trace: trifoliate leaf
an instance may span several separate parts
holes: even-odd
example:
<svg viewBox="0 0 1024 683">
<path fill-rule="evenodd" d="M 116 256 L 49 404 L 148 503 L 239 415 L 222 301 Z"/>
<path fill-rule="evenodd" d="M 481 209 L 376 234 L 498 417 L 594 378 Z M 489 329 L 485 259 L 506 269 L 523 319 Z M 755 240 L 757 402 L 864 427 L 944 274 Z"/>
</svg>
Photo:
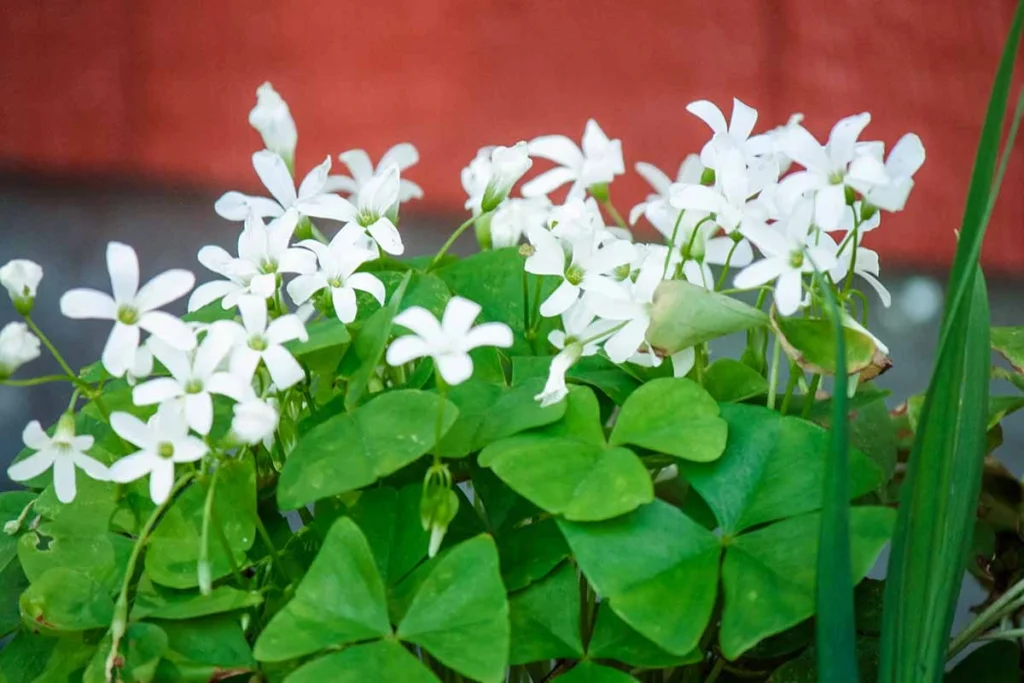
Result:
<svg viewBox="0 0 1024 683">
<path fill-rule="evenodd" d="M 584 653 L 580 632 L 580 590 L 576 570 L 566 562 L 555 572 L 525 589 L 512 594 L 509 599 L 509 611 L 511 627 L 511 648 L 509 658 L 509 665 L 524 664 L 539 661 L 563 658 L 579 659 Z"/>
<path fill-rule="evenodd" d="M 287 677 L 287 683 L 322 683 L 327 680 L 336 683 L 367 683 L 371 681 L 390 681 L 405 683 L 440 683 L 439 679 L 417 659 L 398 643 L 391 641 L 378 641 L 371 643 L 350 647 L 341 652 L 325 656 L 306 664 Z"/>
</svg>

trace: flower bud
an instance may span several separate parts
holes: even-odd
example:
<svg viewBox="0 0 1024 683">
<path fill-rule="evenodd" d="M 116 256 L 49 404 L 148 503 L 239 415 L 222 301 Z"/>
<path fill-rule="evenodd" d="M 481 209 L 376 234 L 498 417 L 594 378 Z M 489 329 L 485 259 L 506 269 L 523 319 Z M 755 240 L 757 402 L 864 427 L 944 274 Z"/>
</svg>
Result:
<svg viewBox="0 0 1024 683">
<path fill-rule="evenodd" d="M 22 259 L 15 259 L 0 267 L 0 282 L 7 290 L 18 313 L 24 316 L 29 314 L 32 310 L 38 286 L 43 276 L 43 269 L 33 261 Z"/>
<path fill-rule="evenodd" d="M 297 130 L 287 104 L 274 89 L 269 82 L 265 82 L 257 89 L 257 103 L 249 115 L 249 124 L 260 133 L 267 149 L 280 155 L 291 168 L 293 164 L 297 138 Z"/>
<path fill-rule="evenodd" d="M 478 216 L 474 222 L 474 231 L 479 246 L 482 251 L 493 249 L 493 242 L 491 230 L 491 223 L 494 214 L 491 211 Z"/>
<path fill-rule="evenodd" d="M 498 146 L 493 149 L 490 156 L 490 177 L 487 183 L 481 202 L 481 208 L 484 213 L 494 210 L 505 200 L 512 188 L 532 166 L 532 160 L 528 157 L 527 145 L 523 140 L 510 147 Z"/>
<path fill-rule="evenodd" d="M 425 476 L 420 508 L 421 522 L 423 529 L 430 532 L 430 538 L 428 552 L 429 557 L 434 557 L 437 553 L 449 525 L 457 513 L 459 505 L 458 497 L 451 488 L 452 482 L 450 472 L 445 464 L 435 464 L 430 468 Z"/>
<path fill-rule="evenodd" d="M 6 379 L 11 375 L 22 365 L 40 356 L 40 340 L 30 332 L 26 324 L 18 322 L 13 322 L 6 325 L 0 332 L 0 379 Z"/>
<path fill-rule="evenodd" d="M 702 172 L 700 180 L 700 184 L 706 186 L 711 186 L 715 185 L 716 181 L 716 174 L 714 169 L 710 168 L 705 168 Z"/>
<path fill-rule="evenodd" d="M 608 183 L 595 183 L 587 187 L 588 193 L 598 201 L 603 203 L 609 201 L 609 190 Z"/>
</svg>

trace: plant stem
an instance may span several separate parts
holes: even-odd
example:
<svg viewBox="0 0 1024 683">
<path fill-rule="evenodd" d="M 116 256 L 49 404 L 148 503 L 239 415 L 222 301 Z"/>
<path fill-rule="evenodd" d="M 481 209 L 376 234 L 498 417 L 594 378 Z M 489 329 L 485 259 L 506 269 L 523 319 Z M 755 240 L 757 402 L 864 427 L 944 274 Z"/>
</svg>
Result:
<svg viewBox="0 0 1024 683">
<path fill-rule="evenodd" d="M 26 315 L 24 318 L 26 323 L 32 332 L 36 335 L 58 363 L 67 376 L 68 380 L 80 386 L 87 392 L 92 388 L 78 377 L 46 335 L 42 331 L 30 316 Z"/>
<path fill-rule="evenodd" d="M 723 270 L 715 287 L 715 291 L 721 290 L 729 271 L 732 257 L 740 242 L 736 241 L 728 252 L 726 261 L 723 267 Z"/>
<path fill-rule="evenodd" d="M 786 415 L 793 394 L 798 381 L 802 374 L 798 366 L 794 363 L 790 363 L 790 373 L 780 410 L 781 415 Z"/>
<path fill-rule="evenodd" d="M 716 659 L 716 660 L 711 670 L 706 678 L 705 677 L 704 683 L 712 683 L 717 680 L 725 665 L 725 660 L 722 656 Z"/>
<path fill-rule="evenodd" d="M 15 387 L 29 387 L 54 382 L 72 382 L 74 381 L 65 375 L 48 375 L 39 377 L 27 379 L 15 380 L 10 379 L 6 380 L 0 380 L 0 385 Z"/>
<path fill-rule="evenodd" d="M 254 515 L 256 528 L 263 542 L 267 547 L 273 563 L 278 572 L 289 585 L 294 581 L 285 567 L 271 539 L 269 534 L 260 517 L 258 511 Z"/>
<path fill-rule="evenodd" d="M 668 244 L 668 249 L 665 260 L 663 269 L 662 280 L 666 277 L 671 260 L 672 253 L 675 247 L 675 242 L 677 238 L 678 231 L 684 212 L 685 211 L 680 211 L 674 225 L 672 234 Z"/>
<path fill-rule="evenodd" d="M 602 206 L 606 209 L 616 223 L 620 228 L 628 230 L 628 225 L 621 215 L 617 210 L 609 197 L 601 201 Z"/>
<path fill-rule="evenodd" d="M 770 409 L 774 409 L 778 384 L 778 377 L 781 352 L 781 342 L 779 336 L 775 335 L 769 379 L 769 383 L 766 406 Z"/>
<path fill-rule="evenodd" d="M 946 657 L 951 659 L 981 634 L 999 621 L 1004 614 L 1015 611 L 1024 600 L 1024 579 L 1015 584 L 997 600 L 988 607 L 972 622 L 953 638 Z"/>
<path fill-rule="evenodd" d="M 805 419 L 809 419 L 814 405 L 816 401 L 817 392 L 822 378 L 820 374 L 813 374 L 807 392 L 802 412 L 802 417 Z"/>
<path fill-rule="evenodd" d="M 457 228 L 443 245 L 431 261 L 426 270 L 428 272 L 434 269 L 448 250 L 454 243 L 478 218 L 482 218 L 485 214 L 478 216 L 472 216 Z"/>
<path fill-rule="evenodd" d="M 199 588 L 202 595 L 208 595 L 212 589 L 212 574 L 210 564 L 209 534 L 211 519 L 213 515 L 213 505 L 220 468 L 218 467 L 212 475 L 204 504 L 197 567 Z"/>
<path fill-rule="evenodd" d="M 188 472 L 176 481 L 166 500 L 155 509 L 143 527 L 136 541 L 126 567 L 122 587 L 114 609 L 114 614 L 111 625 L 111 649 L 105 663 L 105 678 L 108 683 L 112 683 L 120 642 L 126 633 L 129 614 L 128 596 L 138 560 L 151 534 L 157 523 L 179 494 L 194 478 L 195 472 Z"/>
</svg>

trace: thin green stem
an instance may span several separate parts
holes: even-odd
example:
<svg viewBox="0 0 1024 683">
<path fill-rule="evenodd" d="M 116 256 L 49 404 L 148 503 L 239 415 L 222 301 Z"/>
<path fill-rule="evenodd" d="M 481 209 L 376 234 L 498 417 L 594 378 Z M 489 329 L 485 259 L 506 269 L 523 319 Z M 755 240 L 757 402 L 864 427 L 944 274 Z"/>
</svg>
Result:
<svg viewBox="0 0 1024 683">
<path fill-rule="evenodd" d="M 12 379 L 0 380 L 0 385 L 15 387 L 30 387 L 55 382 L 70 382 L 74 383 L 74 380 L 65 375 L 49 375 L 32 378 L 17 380 Z"/>
<path fill-rule="evenodd" d="M 434 451 L 433 458 L 435 467 L 441 465 L 441 459 L 437 452 L 444 432 L 444 427 L 445 409 L 447 405 L 447 400 L 446 400 L 448 385 L 441 376 L 439 372 L 435 372 L 435 380 L 438 393 L 440 399 L 439 404 L 435 430 Z"/>
<path fill-rule="evenodd" d="M 679 228 L 685 211 L 680 211 L 675 222 L 670 240 L 669 239 L 668 248 L 663 268 L 662 280 L 666 278 L 667 274 L 678 233 Z"/>
<path fill-rule="evenodd" d="M 581 341 L 579 345 L 585 347 L 589 344 L 608 337 L 625 327 L 630 321 L 627 320 L 622 322 L 611 328 Z"/>
<path fill-rule="evenodd" d="M 769 383 L 767 398 L 766 407 L 770 409 L 774 409 L 778 384 L 778 378 L 781 353 L 781 342 L 779 336 L 775 334 L 772 356 L 772 360 L 770 368 Z"/>
<path fill-rule="evenodd" d="M 449 249 L 454 243 L 478 218 L 482 218 L 485 214 L 478 216 L 472 216 L 457 228 L 443 245 L 431 261 L 426 270 L 428 272 L 434 269 Z"/>
<path fill-rule="evenodd" d="M 287 584 L 291 584 L 293 579 L 287 569 L 284 565 L 270 536 L 257 511 L 254 515 L 255 526 L 262 541 L 267 548 L 272 560 L 274 566 Z"/>
<path fill-rule="evenodd" d="M 726 263 L 723 265 L 723 269 L 715 288 L 716 291 L 721 290 L 724 283 L 729 272 L 732 257 L 740 242 L 736 241 L 730 249 L 727 255 Z"/>
<path fill-rule="evenodd" d="M 613 219 L 614 221 L 620 228 L 628 230 L 628 225 L 616 208 L 609 197 L 601 201 L 602 206 L 606 209 Z"/>
<path fill-rule="evenodd" d="M 30 329 L 40 340 L 64 371 L 69 380 L 83 387 L 83 389 L 90 389 L 91 387 L 78 377 L 49 339 L 30 316 L 26 315 L 24 318 L 26 323 Z"/>
<path fill-rule="evenodd" d="M 711 670 L 706 678 L 705 677 L 704 683 L 713 683 L 717 680 L 725 665 L 725 658 L 720 656 L 716 660 Z"/>
<path fill-rule="evenodd" d="M 802 417 L 805 419 L 809 419 L 814 405 L 816 401 L 816 396 L 822 377 L 820 374 L 813 374 L 809 384 L 802 411 Z"/>
<path fill-rule="evenodd" d="M 532 329 L 531 324 L 531 315 L 529 289 L 528 274 L 524 267 L 522 274 L 522 285 L 523 307 L 524 328 L 527 332 L 527 337 L 529 337 L 529 331 Z"/>
<path fill-rule="evenodd" d="M 789 376 L 786 387 L 784 396 L 780 408 L 780 412 L 783 416 L 787 414 L 791 399 L 798 381 L 802 374 L 799 368 L 795 363 L 791 363 Z"/>
<path fill-rule="evenodd" d="M 947 658 L 952 659 L 965 647 L 982 633 L 998 623 L 1004 614 L 1011 613 L 1016 610 L 1024 599 L 1024 579 L 1015 584 L 997 600 L 990 605 L 972 622 L 953 638 L 948 651 Z"/>
<path fill-rule="evenodd" d="M 137 563 L 146 544 L 157 523 L 179 494 L 194 478 L 195 472 L 187 472 L 175 482 L 166 500 L 157 506 L 141 530 L 128 559 L 121 590 L 114 608 L 114 614 L 110 628 L 112 645 L 105 663 L 105 678 L 108 683 L 112 683 L 120 643 L 126 632 L 129 614 L 129 604 L 128 597 Z"/>
<path fill-rule="evenodd" d="M 210 559 L 210 545 L 209 540 L 211 520 L 213 513 L 213 506 L 216 488 L 219 476 L 220 468 L 218 467 L 212 475 L 204 504 L 198 559 L 197 563 L 198 583 L 201 594 L 208 595 L 212 589 L 212 573 Z"/>
</svg>

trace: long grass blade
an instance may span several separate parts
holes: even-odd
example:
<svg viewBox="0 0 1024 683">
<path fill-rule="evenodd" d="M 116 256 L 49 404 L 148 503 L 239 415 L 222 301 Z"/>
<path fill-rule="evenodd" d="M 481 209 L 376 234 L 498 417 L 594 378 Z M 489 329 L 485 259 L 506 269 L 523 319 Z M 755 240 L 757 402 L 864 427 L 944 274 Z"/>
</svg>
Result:
<svg viewBox="0 0 1024 683">
<path fill-rule="evenodd" d="M 842 320 L 832 291 L 820 273 L 816 273 L 819 289 L 825 294 L 827 309 L 832 320 L 836 342 L 836 372 L 834 380 L 830 444 L 830 453 L 825 472 L 824 493 L 817 559 L 816 600 L 816 640 L 818 680 L 827 683 L 857 683 L 859 679 L 857 663 L 849 511 L 849 483 L 848 479 L 849 429 L 847 414 L 847 396 L 848 380 L 846 366 L 845 337 Z"/>
<path fill-rule="evenodd" d="M 976 158 L 948 290 L 936 362 L 925 399 L 903 487 L 889 564 L 885 595 L 879 679 L 882 683 L 917 683 L 942 680 L 950 628 L 964 570 L 963 558 L 973 525 L 984 455 L 990 357 L 987 292 L 978 259 L 994 196 L 993 178 L 1015 59 L 1024 22 L 1024 1 L 1017 8 L 995 80 Z"/>
</svg>

